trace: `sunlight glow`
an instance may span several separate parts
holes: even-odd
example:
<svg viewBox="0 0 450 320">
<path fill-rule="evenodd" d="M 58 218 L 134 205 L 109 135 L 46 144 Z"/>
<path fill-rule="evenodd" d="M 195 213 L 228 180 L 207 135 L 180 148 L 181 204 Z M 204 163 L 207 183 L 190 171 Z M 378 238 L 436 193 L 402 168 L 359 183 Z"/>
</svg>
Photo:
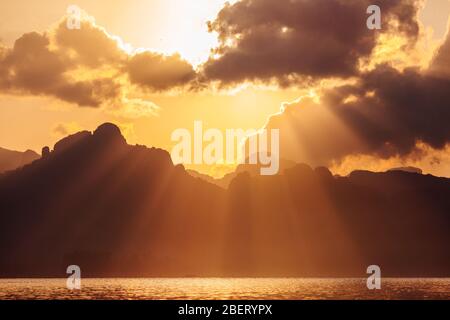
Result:
<svg viewBox="0 0 450 320">
<path fill-rule="evenodd" d="M 190 1 L 168 0 L 164 4 L 167 8 L 168 14 L 166 18 L 171 23 L 164 26 L 162 33 L 161 42 L 158 46 L 158 51 L 168 54 L 179 52 L 182 57 L 187 60 L 195 66 L 207 60 L 210 54 L 210 50 L 218 44 L 216 34 L 208 32 L 207 22 L 214 19 L 217 14 L 226 2 L 225 0 L 204 0 Z M 177 7 L 177 11 L 172 9 Z"/>
</svg>

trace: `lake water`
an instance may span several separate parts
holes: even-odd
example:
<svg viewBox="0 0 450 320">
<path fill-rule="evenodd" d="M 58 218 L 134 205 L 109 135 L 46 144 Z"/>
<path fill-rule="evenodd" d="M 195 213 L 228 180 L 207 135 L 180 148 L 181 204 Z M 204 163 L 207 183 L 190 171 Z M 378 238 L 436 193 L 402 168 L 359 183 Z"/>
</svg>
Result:
<svg viewBox="0 0 450 320">
<path fill-rule="evenodd" d="M 291 300 L 306 299 L 450 299 L 450 278 L 422 279 L 388 278 L 382 280 L 382 288 L 378 290 L 367 290 L 366 279 L 307 279 L 287 278 L 283 279 L 225 278 L 141 278 L 126 279 L 82 279 L 81 290 L 70 291 L 66 288 L 66 279 L 0 279 L 0 299 L 145 299 L 268 299 L 287 299 Z"/>
</svg>

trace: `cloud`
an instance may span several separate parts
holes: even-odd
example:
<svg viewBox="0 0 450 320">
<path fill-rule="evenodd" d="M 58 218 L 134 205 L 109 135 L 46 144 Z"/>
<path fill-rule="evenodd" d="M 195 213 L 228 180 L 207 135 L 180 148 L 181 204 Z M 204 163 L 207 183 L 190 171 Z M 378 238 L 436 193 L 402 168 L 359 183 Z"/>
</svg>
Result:
<svg viewBox="0 0 450 320">
<path fill-rule="evenodd" d="M 170 55 L 144 50 L 135 50 L 94 22 L 94 19 L 84 14 L 79 29 L 67 29 L 67 18 L 63 18 L 54 28 L 43 34 L 34 32 L 25 34 L 17 40 L 13 48 L 0 48 L 0 90 L 7 93 L 51 96 L 70 103 L 88 107 L 125 106 L 126 95 L 138 92 L 142 93 L 168 91 L 175 88 L 190 89 L 205 89 L 213 81 L 217 80 L 223 84 L 238 84 L 249 80 L 267 82 L 274 80 L 280 85 L 299 84 L 304 80 L 337 77 L 345 78 L 360 75 L 361 58 L 368 59 L 376 46 L 380 32 L 368 30 L 366 26 L 368 0 L 252 0 L 243 0 L 231 5 L 226 5 L 209 25 L 210 31 L 218 33 L 220 44 L 215 53 L 200 69 L 199 73 L 177 54 Z M 378 0 L 383 16 L 383 34 L 397 32 L 413 43 L 420 32 L 416 17 L 419 2 L 414 0 Z"/>
<path fill-rule="evenodd" d="M 403 159 L 425 155 L 416 151 L 420 148 L 426 150 L 445 150 L 450 144 L 450 89 L 450 75 L 447 71 L 447 65 L 438 63 L 439 59 L 447 59 L 450 53 L 447 49 L 448 40 L 437 51 L 436 58 L 428 70 L 421 70 L 417 68 L 410 68 L 400 71 L 387 64 L 378 65 L 374 70 L 362 74 L 355 83 L 320 90 L 318 96 L 306 96 L 284 105 L 281 113 L 271 117 L 266 127 L 280 129 L 282 157 L 318 165 L 330 165 L 350 156 L 368 155 L 383 159 L 395 158 Z"/>
<path fill-rule="evenodd" d="M 281 85 L 296 83 L 304 77 L 317 78 L 348 77 L 360 74 L 358 67 L 361 58 L 369 58 L 377 43 L 378 35 L 385 33 L 399 33 L 408 38 L 413 45 L 419 34 L 419 25 L 416 19 L 420 1 L 408 0 L 380 0 L 375 2 L 382 8 L 383 28 L 381 32 L 369 30 L 366 25 L 366 8 L 374 2 L 367 0 L 242 0 L 232 5 L 226 5 L 219 13 L 216 19 L 209 23 L 210 32 L 218 32 L 220 45 L 215 51 L 217 57 L 213 57 L 203 65 L 203 75 L 206 79 L 219 81 L 223 84 L 233 84 L 248 80 L 268 82 L 275 79 Z"/>
<path fill-rule="evenodd" d="M 450 138 L 450 128 L 447 124 L 450 119 L 450 90 L 450 78 L 439 78 L 424 74 L 415 69 L 410 69 L 400 72 L 388 66 L 384 65 L 379 67 L 373 72 L 367 74 L 362 82 L 362 93 L 374 91 L 375 97 L 359 96 L 359 101 L 351 107 L 355 110 L 350 111 L 345 109 L 337 110 L 337 114 L 343 118 L 355 131 L 364 132 L 363 136 L 367 142 L 377 150 L 383 150 L 382 144 L 388 143 L 395 148 L 397 153 L 406 154 L 413 149 L 417 141 L 421 141 L 437 149 L 443 148 Z M 372 118 L 370 124 L 367 118 Z"/>
<path fill-rule="evenodd" d="M 122 117 L 128 119 L 134 119 L 146 117 L 150 117 L 157 116 L 159 111 L 160 107 L 153 102 L 137 98 L 130 99 L 126 97 L 123 97 L 120 102 L 121 105 L 116 108 L 111 109 L 109 112 L 114 115 L 118 117 Z"/>
<path fill-rule="evenodd" d="M 127 64 L 127 71 L 129 75 L 131 83 L 136 84 L 148 89 L 157 91 L 166 90 L 179 86 L 185 85 L 195 78 L 196 74 L 192 66 L 186 61 L 181 58 L 178 54 L 167 56 L 161 54 L 149 52 L 142 52 L 131 57 Z"/>
<path fill-rule="evenodd" d="M 337 162 L 333 162 L 330 168 L 334 173 L 345 176 L 349 174 L 357 168 L 372 171 L 383 172 L 395 168 L 409 166 L 419 168 L 425 173 L 430 173 L 439 176 L 447 176 L 450 171 L 450 145 L 443 149 L 439 150 L 433 149 L 426 145 L 419 143 L 414 151 L 407 157 L 394 156 L 389 158 L 381 159 L 379 157 L 371 155 L 350 155 Z"/>
<path fill-rule="evenodd" d="M 12 49 L 6 51 L 3 55 L 1 64 L 6 76 L 3 80 L 2 87 L 5 88 L 17 89 L 22 88 L 33 93 L 42 93 L 47 92 L 49 93 L 63 81 L 63 74 L 66 69 L 64 61 L 56 54 L 48 49 L 49 39 L 44 35 L 33 32 L 25 34 L 20 38 L 16 40 Z"/>
<path fill-rule="evenodd" d="M 141 98 L 128 98 L 127 95 L 139 96 L 150 91 L 158 92 L 168 90 L 185 85 L 196 76 L 192 66 L 177 54 L 166 56 L 159 53 L 142 50 L 135 52 L 119 38 L 108 34 L 105 29 L 95 24 L 92 18 L 84 15 L 79 29 L 68 29 L 66 18 L 61 20 L 55 28 L 45 33 L 30 32 L 23 35 L 16 40 L 12 48 L 0 47 L 0 92 L 19 95 L 38 95 L 54 97 L 63 101 L 85 107 L 104 108 L 118 116 L 126 118 L 155 115 L 158 108 L 154 103 Z"/>
<path fill-rule="evenodd" d="M 67 28 L 67 20 L 65 19 L 58 25 L 54 35 L 56 44 L 59 50 L 69 55 L 72 54 L 72 59 L 78 64 L 84 65 L 89 67 L 94 68 L 104 65 L 121 64 L 126 61 L 126 52 L 121 48 L 122 42 L 118 37 L 112 37 L 102 28 L 96 25 L 92 21 L 86 20 L 81 22 L 80 29 L 71 29 Z"/>
<path fill-rule="evenodd" d="M 52 130 L 53 135 L 54 135 L 58 137 L 64 137 L 70 134 L 71 134 L 82 131 L 83 129 L 81 125 L 80 125 L 76 122 L 69 122 L 67 123 L 59 123 L 54 126 Z"/>
<path fill-rule="evenodd" d="M 4 92 L 16 94 L 46 95 L 55 97 L 67 102 L 74 103 L 80 106 L 98 107 L 105 101 L 111 100 L 118 96 L 119 89 L 117 83 L 112 79 L 98 77 L 80 80 L 74 79 L 68 74 L 76 65 L 76 61 L 56 50 L 51 48 L 51 43 L 48 35 L 31 32 L 24 35 L 15 41 L 13 48 L 8 49 L 2 54 L 0 62 L 0 71 L 3 75 L 0 84 L 0 89 Z"/>
<path fill-rule="evenodd" d="M 430 65 L 430 72 L 436 75 L 445 76 L 450 77 L 450 30 L 448 30 L 446 39 L 437 51 Z"/>
</svg>

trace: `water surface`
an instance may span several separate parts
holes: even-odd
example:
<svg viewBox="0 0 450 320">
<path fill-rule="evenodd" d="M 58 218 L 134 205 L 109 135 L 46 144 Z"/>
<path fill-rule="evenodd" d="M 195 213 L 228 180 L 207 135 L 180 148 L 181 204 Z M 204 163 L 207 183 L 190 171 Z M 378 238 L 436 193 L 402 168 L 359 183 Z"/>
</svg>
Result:
<svg viewBox="0 0 450 320">
<path fill-rule="evenodd" d="M 118 279 L 82 279 L 82 290 L 68 290 L 66 286 L 66 279 L 0 279 L 0 299 L 128 299 L 272 299 L 286 299 L 290 300 L 309 299 L 450 299 L 450 278 L 417 279 L 395 278 L 387 278 L 382 280 L 382 288 L 378 290 L 367 290 L 366 279 L 323 279 L 289 278 L 275 279 L 235 278 L 120 278 Z"/>
</svg>

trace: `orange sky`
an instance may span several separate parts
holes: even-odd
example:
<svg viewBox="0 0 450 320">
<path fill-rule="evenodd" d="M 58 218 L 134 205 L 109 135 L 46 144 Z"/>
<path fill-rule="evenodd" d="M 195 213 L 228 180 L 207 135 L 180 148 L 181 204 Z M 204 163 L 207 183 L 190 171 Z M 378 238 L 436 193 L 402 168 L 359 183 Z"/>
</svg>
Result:
<svg viewBox="0 0 450 320">
<path fill-rule="evenodd" d="M 138 90 L 127 82 L 124 86 L 125 94 L 120 101 L 120 106 L 83 107 L 47 94 L 0 92 L 0 146 L 10 149 L 19 150 L 33 149 L 39 152 L 44 145 L 52 146 L 62 136 L 84 129 L 92 130 L 107 120 L 118 124 L 129 142 L 155 146 L 170 150 L 173 144 L 170 140 L 170 133 L 177 128 L 192 129 L 194 120 L 202 120 L 205 126 L 222 129 L 231 128 L 263 128 L 269 116 L 278 112 L 283 102 L 293 101 L 309 92 L 308 86 L 281 88 L 276 85 L 257 86 L 240 84 L 228 89 L 209 88 L 201 90 L 170 90 L 164 91 Z M 206 61 L 211 54 L 210 50 L 218 45 L 217 34 L 208 32 L 206 22 L 214 19 L 224 4 L 224 0 L 199 0 L 195 1 L 173 0 L 134 0 L 104 1 L 78 0 L 75 4 L 82 8 L 110 36 L 116 36 L 133 49 L 148 50 L 168 55 L 177 53 L 196 68 Z M 64 16 L 68 5 L 75 2 L 62 0 L 57 2 L 48 0 L 37 1 L 18 0 L 0 2 L 0 40 L 2 45 L 9 48 L 25 33 L 33 31 L 51 33 Z M 445 37 L 450 9 L 450 0 L 429 0 L 420 14 L 423 31 L 422 39 L 416 51 L 418 55 L 410 57 L 412 63 L 419 65 L 427 63 L 436 47 Z M 378 162 L 376 158 L 358 158 L 357 163 L 347 160 L 344 165 L 335 167 L 335 171 L 341 173 L 354 169 L 352 163 L 375 170 L 394 166 L 412 164 L 438 175 L 450 176 L 450 161 L 447 149 L 438 153 L 442 160 L 437 164 L 423 159 L 406 162 L 402 159 L 394 158 Z M 97 75 L 108 77 L 108 70 L 88 71 L 84 69 L 69 75 L 75 79 Z M 224 174 L 221 169 L 204 166 L 201 170 L 214 175 Z M 391 59 L 393 55 L 382 53 L 379 58 L 381 62 Z M 386 47 L 395 48 L 395 39 L 388 39 Z M 132 109 L 125 101 L 136 101 Z M 155 110 L 145 109 L 153 105 Z"/>
</svg>

